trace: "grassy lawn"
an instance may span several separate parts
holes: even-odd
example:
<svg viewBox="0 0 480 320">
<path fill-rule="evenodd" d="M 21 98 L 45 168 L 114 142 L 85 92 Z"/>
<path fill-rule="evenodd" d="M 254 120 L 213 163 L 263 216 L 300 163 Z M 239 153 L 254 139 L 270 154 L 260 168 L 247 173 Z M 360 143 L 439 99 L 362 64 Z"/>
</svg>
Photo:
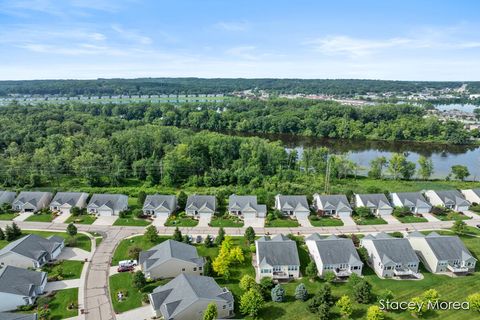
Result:
<svg viewBox="0 0 480 320">
<path fill-rule="evenodd" d="M 165 223 L 165 226 L 174 226 L 189 227 L 193 227 L 197 225 L 198 224 L 198 220 L 192 219 L 194 218 L 183 216 L 185 217 L 178 217 L 174 215 L 171 215 L 167 220 Z"/>
<path fill-rule="evenodd" d="M 152 223 L 151 222 L 150 220 L 142 219 L 132 217 L 128 217 L 126 218 L 119 218 L 112 224 L 115 226 L 146 226 Z"/>
<path fill-rule="evenodd" d="M 57 320 L 69 318 L 74 317 L 78 315 L 78 308 L 74 308 L 70 311 L 67 307 L 73 303 L 77 306 L 78 302 L 78 288 L 71 288 L 57 291 L 56 290 L 52 296 L 45 296 L 38 298 L 37 303 L 38 306 L 42 306 L 48 304 L 49 308 L 51 312 L 49 319 L 53 320 Z M 35 313 L 34 309 L 31 313 Z"/>
<path fill-rule="evenodd" d="M 462 220 L 466 220 L 471 219 L 471 218 L 463 214 L 456 212 L 455 212 L 452 211 L 447 214 L 434 214 L 435 217 L 443 221 Z"/>
<path fill-rule="evenodd" d="M 24 221 L 37 222 L 50 222 L 56 217 L 52 214 L 33 214 Z"/>
<path fill-rule="evenodd" d="M 361 225 L 374 225 L 387 224 L 387 222 L 383 219 L 379 217 L 374 216 L 372 217 L 361 217 L 354 215 L 353 218 L 356 224 Z"/>
<path fill-rule="evenodd" d="M 15 213 L 2 213 L 4 214 L 0 214 L 0 220 L 12 220 L 18 215 Z"/>
<path fill-rule="evenodd" d="M 265 227 L 298 227 L 299 225 L 298 221 L 293 219 L 287 218 L 289 217 L 286 217 L 282 218 L 277 218 L 272 220 L 268 219 L 265 220 Z"/>
<path fill-rule="evenodd" d="M 407 216 L 399 217 L 394 217 L 398 220 L 403 223 L 412 223 L 425 222 L 429 221 L 426 218 L 417 216 L 415 215 L 405 215 Z"/>
<path fill-rule="evenodd" d="M 342 226 L 344 225 L 342 221 L 339 219 L 334 218 L 330 217 L 314 217 L 310 216 L 309 219 L 311 224 L 316 227 L 329 226 Z"/>
<path fill-rule="evenodd" d="M 209 225 L 213 227 L 243 227 L 244 223 L 242 220 L 236 217 L 228 216 L 229 215 L 222 217 L 213 217 Z"/>
<path fill-rule="evenodd" d="M 91 250 L 91 243 L 90 239 L 87 235 L 81 234 L 80 233 L 76 235 L 76 244 L 72 247 L 77 247 L 84 250 L 89 251 Z M 35 234 L 43 237 L 47 237 L 53 235 L 59 236 L 65 239 L 69 238 L 69 234 L 62 232 L 40 231 L 28 230 L 22 230 L 22 233 L 26 235 L 27 234 Z M 67 239 L 66 244 L 69 243 Z"/>
<path fill-rule="evenodd" d="M 129 247 L 136 246 L 140 247 L 142 250 L 146 250 L 170 238 L 165 236 L 159 237 L 159 241 L 156 243 L 152 243 L 146 240 L 144 236 L 140 235 L 141 236 L 136 236 L 131 238 L 122 240 L 117 247 L 113 255 L 112 260 L 112 266 L 118 265 L 119 261 L 128 259 L 128 251 Z"/>
<path fill-rule="evenodd" d="M 89 214 L 84 214 L 86 215 L 74 216 L 70 216 L 66 221 L 66 223 L 74 223 L 91 225 L 96 219 L 97 218 L 93 215 Z"/>
<path fill-rule="evenodd" d="M 59 267 L 63 269 L 61 276 L 62 275 L 63 280 L 76 279 L 80 278 L 84 263 L 82 261 L 64 260 L 54 265 L 48 265 L 43 267 L 42 270 L 46 272 L 50 275 L 54 274 L 58 274 Z"/>
</svg>

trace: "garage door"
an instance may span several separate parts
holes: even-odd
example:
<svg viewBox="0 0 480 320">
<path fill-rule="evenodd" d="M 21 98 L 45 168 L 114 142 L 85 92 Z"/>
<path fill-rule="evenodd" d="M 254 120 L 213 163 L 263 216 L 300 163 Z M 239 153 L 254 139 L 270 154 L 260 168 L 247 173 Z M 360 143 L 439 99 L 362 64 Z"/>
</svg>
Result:
<svg viewBox="0 0 480 320">
<path fill-rule="evenodd" d="M 110 210 L 99 210 L 98 213 L 99 216 L 112 216 L 112 211 Z"/>
<path fill-rule="evenodd" d="M 298 217 L 304 218 L 308 218 L 308 217 L 310 213 L 311 212 L 296 212 L 295 215 L 298 219 Z"/>
<path fill-rule="evenodd" d="M 60 214 L 70 214 L 70 210 L 68 209 L 61 209 L 60 212 Z"/>
<path fill-rule="evenodd" d="M 157 212 L 156 214 L 155 212 L 155 217 L 168 218 L 169 215 L 168 212 Z"/>
<path fill-rule="evenodd" d="M 338 211 L 338 216 L 341 217 L 348 217 L 350 216 L 350 212 L 348 211 Z"/>
<path fill-rule="evenodd" d="M 244 219 L 252 219 L 256 218 L 256 214 L 254 213 L 244 213 Z"/>
<path fill-rule="evenodd" d="M 383 216 L 386 215 L 390 215 L 392 214 L 392 210 L 390 209 L 382 209 L 378 211 L 379 215 Z"/>
</svg>

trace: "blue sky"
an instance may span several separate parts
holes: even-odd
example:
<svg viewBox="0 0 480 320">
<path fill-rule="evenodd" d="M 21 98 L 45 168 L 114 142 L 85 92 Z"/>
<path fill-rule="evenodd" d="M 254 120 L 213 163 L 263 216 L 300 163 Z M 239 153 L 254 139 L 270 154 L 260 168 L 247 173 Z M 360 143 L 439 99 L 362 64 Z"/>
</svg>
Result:
<svg viewBox="0 0 480 320">
<path fill-rule="evenodd" d="M 237 77 L 352 78 L 416 80 L 480 80 L 480 2 L 476 1 L 366 0 L 359 1 L 269 0 L 15 0 L 0 0 L 0 79 L 22 79 L 142 77 L 188 76 L 205 77 Z"/>
</svg>

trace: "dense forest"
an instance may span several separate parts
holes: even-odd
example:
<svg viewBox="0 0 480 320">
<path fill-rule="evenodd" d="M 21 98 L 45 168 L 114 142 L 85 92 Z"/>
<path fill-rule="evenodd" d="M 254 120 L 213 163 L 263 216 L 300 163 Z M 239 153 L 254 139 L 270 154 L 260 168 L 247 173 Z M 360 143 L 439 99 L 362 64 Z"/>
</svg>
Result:
<svg viewBox="0 0 480 320">
<path fill-rule="evenodd" d="M 86 80 L 44 80 L 22 81 L 0 81 L 0 96 L 5 96 L 9 94 L 33 94 L 68 95 L 72 96 L 83 95 L 118 95 L 122 94 L 139 95 L 166 94 L 194 94 L 229 93 L 235 91 L 251 89 L 267 90 L 271 92 L 281 93 L 328 94 L 348 96 L 358 94 L 390 92 L 418 92 L 428 88 L 436 89 L 451 88 L 459 88 L 464 82 L 431 82 L 409 81 L 366 80 L 344 79 L 248 79 L 243 78 L 231 79 L 219 78 L 215 79 L 193 78 L 141 78 L 139 79 L 108 79 Z M 467 82 L 471 92 L 480 92 L 480 82 Z"/>
<path fill-rule="evenodd" d="M 301 160 L 295 151 L 287 152 L 281 144 L 254 137 L 236 137 L 208 131 L 197 132 L 181 127 L 190 126 L 195 128 L 220 131 L 228 129 L 326 135 L 341 138 L 355 138 L 378 137 L 395 139 L 442 140 L 454 142 L 463 142 L 467 135 L 457 123 L 439 123 L 436 119 L 423 118 L 423 108 L 408 106 L 387 106 L 361 109 L 340 106 L 334 103 L 324 103 L 307 106 L 300 101 L 279 101 L 267 102 L 244 102 L 211 106 L 198 104 L 177 106 L 165 104 L 99 105 L 86 104 L 20 106 L 16 105 L 0 108 L 0 184 L 5 186 L 32 187 L 55 185 L 56 181 L 67 177 L 79 179 L 91 186 L 120 185 L 130 178 L 154 185 L 184 186 L 261 185 L 270 177 L 280 181 L 288 181 L 300 172 L 323 175 L 330 152 L 325 148 L 305 149 Z M 356 165 L 342 155 L 330 156 L 332 163 L 332 176 L 340 178 L 355 174 Z M 403 177 L 411 177 L 411 169 Z"/>
</svg>

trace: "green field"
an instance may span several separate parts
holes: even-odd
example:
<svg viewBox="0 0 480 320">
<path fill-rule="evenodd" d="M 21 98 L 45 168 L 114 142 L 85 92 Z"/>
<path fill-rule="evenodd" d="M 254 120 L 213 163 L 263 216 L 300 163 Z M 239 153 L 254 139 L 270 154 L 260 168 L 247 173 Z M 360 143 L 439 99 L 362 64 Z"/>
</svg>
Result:
<svg viewBox="0 0 480 320">
<path fill-rule="evenodd" d="M 52 320 L 58 320 L 65 319 L 77 316 L 79 312 L 78 309 L 78 288 L 72 288 L 70 289 L 65 289 L 53 292 L 53 295 L 42 296 L 38 298 L 37 302 L 37 306 L 41 306 L 48 305 L 51 312 L 49 319 Z M 70 310 L 68 308 L 70 304 L 74 304 L 74 308 Z M 28 313 L 35 313 L 35 310 L 33 310 Z"/>
<path fill-rule="evenodd" d="M 330 217 L 317 217 L 317 219 L 312 219 L 312 216 L 310 216 L 309 219 L 311 224 L 316 227 L 331 226 L 342 226 L 344 225 L 342 221 L 339 219 L 334 218 Z"/>
<path fill-rule="evenodd" d="M 134 218 L 132 217 L 128 217 L 126 218 L 119 218 L 112 224 L 115 226 L 146 226 L 152 223 L 151 222 L 150 220 Z"/>
<path fill-rule="evenodd" d="M 13 213 L 4 213 L 0 214 L 0 220 L 13 220 L 13 218 L 14 218 L 19 214 Z"/>
</svg>

